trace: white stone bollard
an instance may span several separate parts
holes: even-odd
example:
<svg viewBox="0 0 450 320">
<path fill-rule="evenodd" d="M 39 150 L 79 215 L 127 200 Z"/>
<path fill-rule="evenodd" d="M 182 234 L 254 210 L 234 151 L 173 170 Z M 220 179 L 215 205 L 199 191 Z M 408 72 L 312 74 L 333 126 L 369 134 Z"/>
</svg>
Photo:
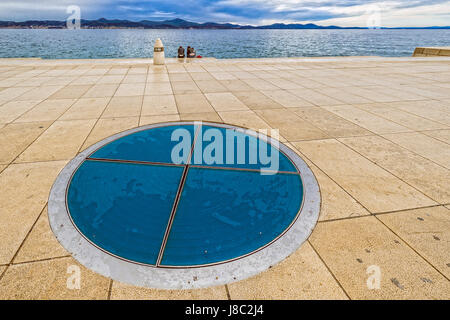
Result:
<svg viewBox="0 0 450 320">
<path fill-rule="evenodd" d="M 154 54 L 153 59 L 154 65 L 164 65 L 165 63 L 165 58 L 164 47 L 162 42 L 159 37 L 155 42 L 154 49 Z"/>
</svg>

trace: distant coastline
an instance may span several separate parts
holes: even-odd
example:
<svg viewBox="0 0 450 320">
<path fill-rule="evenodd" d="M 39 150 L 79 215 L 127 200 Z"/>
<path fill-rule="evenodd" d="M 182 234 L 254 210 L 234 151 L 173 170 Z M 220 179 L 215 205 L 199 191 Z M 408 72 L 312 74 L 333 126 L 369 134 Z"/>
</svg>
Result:
<svg viewBox="0 0 450 320">
<path fill-rule="evenodd" d="M 369 29 L 366 27 L 350 27 L 328 26 L 322 26 L 314 24 L 303 24 L 295 23 L 291 24 L 277 23 L 269 25 L 260 26 L 242 25 L 226 23 L 217 23 L 213 22 L 201 23 L 192 22 L 181 19 L 177 19 L 161 21 L 156 21 L 144 20 L 140 21 L 118 20 L 111 20 L 103 18 L 95 20 L 81 20 L 81 28 L 84 29 L 224 29 L 228 30 L 233 29 L 239 30 L 264 29 L 328 29 Z M 0 29 L 66 29 L 66 21 L 46 20 L 29 20 L 24 22 L 6 21 L 0 21 Z M 393 28 L 383 27 L 379 29 L 450 29 L 450 26 L 434 26 L 432 27 L 399 27 Z"/>
</svg>

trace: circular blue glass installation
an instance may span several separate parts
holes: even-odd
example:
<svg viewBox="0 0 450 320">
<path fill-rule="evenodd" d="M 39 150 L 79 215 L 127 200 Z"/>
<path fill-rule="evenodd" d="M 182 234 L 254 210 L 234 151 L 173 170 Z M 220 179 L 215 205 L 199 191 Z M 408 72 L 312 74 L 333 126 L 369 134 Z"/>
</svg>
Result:
<svg viewBox="0 0 450 320">
<path fill-rule="evenodd" d="M 90 153 L 72 174 L 66 193 L 66 206 L 72 223 L 85 239 L 103 251 L 118 258 L 134 263 L 164 268 L 188 268 L 214 265 L 235 260 L 252 254 L 268 246 L 282 236 L 298 218 L 303 202 L 303 185 L 301 175 L 295 164 L 283 153 L 266 140 L 239 130 L 210 125 L 178 124 L 153 128 L 131 133 L 112 141 Z"/>
</svg>

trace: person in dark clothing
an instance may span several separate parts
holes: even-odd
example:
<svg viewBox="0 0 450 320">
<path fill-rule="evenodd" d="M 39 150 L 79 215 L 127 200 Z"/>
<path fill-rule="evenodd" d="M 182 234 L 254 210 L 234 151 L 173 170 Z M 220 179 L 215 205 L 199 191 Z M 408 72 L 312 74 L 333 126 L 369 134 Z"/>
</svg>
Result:
<svg viewBox="0 0 450 320">
<path fill-rule="evenodd" d="M 183 47 L 181 45 L 178 49 L 178 58 L 184 58 L 185 56 L 185 51 Z"/>
<path fill-rule="evenodd" d="M 193 48 L 189 47 L 189 49 L 187 53 L 187 57 L 190 58 L 195 58 L 196 54 L 195 49 L 192 47 Z"/>
</svg>

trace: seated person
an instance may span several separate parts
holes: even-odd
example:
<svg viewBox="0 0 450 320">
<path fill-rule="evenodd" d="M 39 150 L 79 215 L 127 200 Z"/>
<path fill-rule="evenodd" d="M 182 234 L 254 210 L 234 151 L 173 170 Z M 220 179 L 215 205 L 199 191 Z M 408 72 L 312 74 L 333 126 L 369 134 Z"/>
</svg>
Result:
<svg viewBox="0 0 450 320">
<path fill-rule="evenodd" d="M 195 58 L 196 56 L 196 52 L 194 48 L 192 47 L 191 49 L 190 47 L 187 54 L 188 58 Z"/>
<path fill-rule="evenodd" d="M 183 47 L 181 45 L 178 49 L 178 58 L 184 58 L 185 56 L 185 51 Z"/>
</svg>

